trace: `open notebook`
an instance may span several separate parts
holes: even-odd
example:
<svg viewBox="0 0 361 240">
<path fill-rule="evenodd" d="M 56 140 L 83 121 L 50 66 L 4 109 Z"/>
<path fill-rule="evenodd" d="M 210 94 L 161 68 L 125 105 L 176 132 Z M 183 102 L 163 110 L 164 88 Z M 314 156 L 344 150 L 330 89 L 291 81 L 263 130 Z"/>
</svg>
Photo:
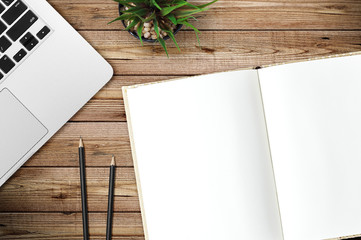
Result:
<svg viewBox="0 0 361 240">
<path fill-rule="evenodd" d="M 123 88 L 128 120 L 146 238 L 150 240 L 233 240 L 247 239 L 264 240 L 319 240 L 361 234 L 361 55 L 355 55 L 274 66 L 258 70 L 244 70 L 214 74 Z"/>
</svg>

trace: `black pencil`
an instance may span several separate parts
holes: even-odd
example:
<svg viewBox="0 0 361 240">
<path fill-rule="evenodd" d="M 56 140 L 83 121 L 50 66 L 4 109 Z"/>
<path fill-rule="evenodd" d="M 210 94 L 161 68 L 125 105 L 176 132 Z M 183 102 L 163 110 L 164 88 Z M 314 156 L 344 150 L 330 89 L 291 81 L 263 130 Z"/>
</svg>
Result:
<svg viewBox="0 0 361 240">
<path fill-rule="evenodd" d="M 112 239 L 112 230 L 113 210 L 113 205 L 114 189 L 115 169 L 115 160 L 114 155 L 113 155 L 110 167 L 109 183 L 108 200 L 107 222 L 106 233 L 106 240 L 108 240 Z"/>
<path fill-rule="evenodd" d="M 82 210 L 83 232 L 83 238 L 84 240 L 88 240 L 89 238 L 88 225 L 88 215 L 87 198 L 86 183 L 85 164 L 85 155 L 83 142 L 81 137 L 80 139 L 79 146 L 79 156 L 80 176 L 81 190 Z"/>
</svg>

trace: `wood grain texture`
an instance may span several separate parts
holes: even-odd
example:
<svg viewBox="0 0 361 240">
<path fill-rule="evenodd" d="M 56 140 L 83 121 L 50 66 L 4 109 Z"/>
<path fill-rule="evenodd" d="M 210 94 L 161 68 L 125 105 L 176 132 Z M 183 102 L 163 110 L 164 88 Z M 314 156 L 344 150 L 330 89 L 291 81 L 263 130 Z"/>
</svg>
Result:
<svg viewBox="0 0 361 240">
<path fill-rule="evenodd" d="M 82 222 L 81 213 L 0 213 L 0 239 L 8 240 L 9 239 L 36 239 L 49 240 L 82 239 Z M 144 240 L 142 222 L 140 213 L 115 213 L 113 223 L 113 239 L 130 240 Z M 90 239 L 105 239 L 105 235 L 106 213 L 89 213 L 89 227 Z"/>
<path fill-rule="evenodd" d="M 104 86 L 104 88 L 99 91 L 93 98 L 94 99 L 99 99 L 118 100 L 123 99 L 122 92 L 122 87 L 125 86 L 148 83 L 176 78 L 179 76 L 146 76 L 148 75 L 142 76 L 127 76 L 121 75 L 123 76 L 113 76 L 113 77 L 109 83 Z"/>
<path fill-rule="evenodd" d="M 153 75 L 192 75 L 246 68 L 253 68 L 270 64 L 304 60 L 311 58 L 350 52 L 361 51 L 361 35 L 359 31 L 255 31 L 203 31 L 200 37 L 202 48 L 197 45 L 194 33 L 183 31 L 176 35 L 182 52 L 178 51 L 172 43 L 168 41 L 170 59 L 167 58 L 161 47 L 155 44 L 147 44 L 143 47 L 128 34 L 115 31 L 81 31 L 81 33 L 103 56 L 107 58 L 113 67 L 116 75 L 138 75 L 142 74 Z"/>
<path fill-rule="evenodd" d="M 106 121 L 126 121 L 126 118 L 123 100 L 90 100 L 70 121 L 81 121 L 85 122 L 89 121 L 94 122 L 101 121 L 99 122 Z"/>
<path fill-rule="evenodd" d="M 49 0 L 50 4 L 56 8 L 79 32 L 88 41 L 110 62 L 116 74 L 109 83 L 76 115 L 0 189 L 0 239 L 82 239 L 81 211 L 79 189 L 78 158 L 78 137 L 83 136 L 86 150 L 86 157 L 90 228 L 91 239 L 105 239 L 105 226 L 108 176 L 110 156 L 116 154 L 118 169 L 116 175 L 114 229 L 114 239 L 129 240 L 144 240 L 143 230 L 125 115 L 121 87 L 194 75 L 245 68 L 253 68 L 270 64 L 300 60 L 343 53 L 361 51 L 361 0 L 342 0 L 338 1 L 326 0 L 220 0 L 207 12 L 200 15 L 199 21 L 194 23 L 202 31 L 201 37 L 202 49 L 197 45 L 194 33 L 185 28 L 175 36 L 183 52 L 178 52 L 170 40 L 167 43 L 170 55 L 168 60 L 161 47 L 156 44 L 146 44 L 143 48 L 129 33 L 122 31 L 120 22 L 109 25 L 107 23 L 118 15 L 117 4 L 111 0 Z M 203 3 L 209 0 L 196 0 L 191 3 Z"/>
<path fill-rule="evenodd" d="M 79 168 L 76 167 L 66 168 L 59 167 L 55 168 L 23 168 L 14 174 L 4 187 L 0 188 L 0 212 L 62 212 L 64 213 L 81 212 L 81 202 Z M 114 204 L 114 211 L 129 212 L 136 212 L 140 211 L 135 179 L 133 168 L 118 168 L 116 170 Z M 87 168 L 86 172 L 88 200 L 88 210 L 91 212 L 107 212 L 107 206 L 109 175 L 109 167 L 103 168 Z M 110 160 L 108 159 L 108 167 Z"/>
<path fill-rule="evenodd" d="M 116 123 L 96 123 L 92 122 L 86 123 L 81 122 L 79 123 L 68 123 L 43 146 L 25 165 L 28 167 L 62 167 L 66 166 L 79 167 L 78 155 L 79 136 L 82 136 L 84 142 L 86 158 L 86 166 L 99 167 L 108 167 L 113 153 L 116 156 L 117 166 L 120 167 L 124 166 L 129 167 L 133 166 L 130 147 L 127 125 L 125 122 Z"/>
<path fill-rule="evenodd" d="M 281 0 L 277 1 L 260 1 L 225 0 L 216 2 L 207 13 L 200 14 L 200 20 L 195 23 L 196 27 L 203 30 L 215 29 L 224 30 L 269 29 L 356 29 L 361 29 L 361 2 L 357 0 L 329 1 L 325 0 L 321 1 L 297 1 L 289 0 L 285 1 Z M 118 16 L 117 3 L 110 0 L 95 1 L 91 0 L 74 1 L 68 0 L 50 0 L 49 3 L 63 15 L 77 30 L 92 29 L 97 30 L 102 29 L 113 30 L 117 30 L 121 28 L 120 22 L 109 25 L 106 24 Z M 198 1 L 190 1 L 196 5 Z"/>
</svg>

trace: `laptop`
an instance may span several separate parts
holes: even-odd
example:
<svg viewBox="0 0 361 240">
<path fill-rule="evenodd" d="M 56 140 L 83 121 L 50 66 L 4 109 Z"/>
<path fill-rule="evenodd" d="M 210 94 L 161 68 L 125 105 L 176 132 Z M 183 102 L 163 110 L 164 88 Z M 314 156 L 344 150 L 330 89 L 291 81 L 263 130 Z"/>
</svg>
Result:
<svg viewBox="0 0 361 240">
<path fill-rule="evenodd" d="M 109 81 L 113 74 L 112 68 L 45 0 L 0 0 L 0 187 L 13 174 L 43 145 L 98 91 Z"/>
</svg>

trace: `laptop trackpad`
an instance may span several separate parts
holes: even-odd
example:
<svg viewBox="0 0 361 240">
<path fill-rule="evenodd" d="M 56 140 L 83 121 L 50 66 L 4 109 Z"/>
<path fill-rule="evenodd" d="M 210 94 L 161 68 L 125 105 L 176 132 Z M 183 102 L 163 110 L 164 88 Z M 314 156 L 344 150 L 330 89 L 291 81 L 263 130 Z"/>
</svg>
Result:
<svg viewBox="0 0 361 240">
<path fill-rule="evenodd" d="M 46 135 L 48 131 L 16 98 L 7 88 L 0 91 L 0 178 L 2 178 L 17 162 L 21 160 L 24 155 L 40 140 Z"/>
</svg>

